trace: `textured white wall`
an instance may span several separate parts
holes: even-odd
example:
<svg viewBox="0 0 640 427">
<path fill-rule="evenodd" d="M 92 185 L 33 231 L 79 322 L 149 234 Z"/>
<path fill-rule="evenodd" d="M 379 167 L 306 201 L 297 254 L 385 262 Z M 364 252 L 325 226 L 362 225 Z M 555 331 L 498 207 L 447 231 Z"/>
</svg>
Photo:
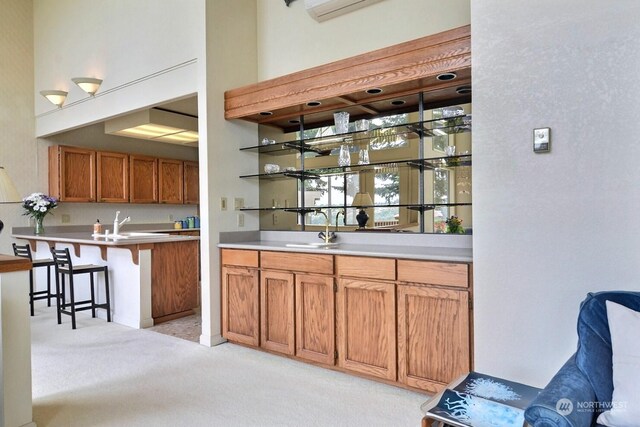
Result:
<svg viewBox="0 0 640 427">
<path fill-rule="evenodd" d="M 488 0 L 472 3 L 473 100 L 474 116 L 474 209 L 475 357 L 477 370 L 543 386 L 575 350 L 577 307 L 588 291 L 615 289 L 639 289 L 640 265 L 640 222 L 634 216 L 640 209 L 640 194 L 637 189 L 640 178 L 637 118 L 640 108 L 640 83 L 637 78 L 640 62 L 637 48 L 640 37 L 640 4 L 633 0 L 610 2 L 569 0 L 563 1 L 510 2 Z M 532 153 L 532 128 L 551 127 L 553 148 L 549 154 Z"/>
<path fill-rule="evenodd" d="M 258 166 L 258 154 L 240 152 L 239 147 L 257 145 L 257 126 L 243 121 L 225 121 L 224 116 L 224 91 L 257 82 L 256 47 L 256 0 L 207 0 L 206 5 L 206 49 L 202 56 L 207 60 L 199 64 L 202 78 L 199 99 L 199 110 L 208 113 L 199 117 L 199 131 L 207 143 L 200 146 L 200 175 L 201 193 L 207 194 L 207 198 L 201 203 L 202 231 L 201 249 L 202 263 L 202 310 L 203 324 L 201 342 L 207 346 L 222 342 L 220 319 L 220 269 L 218 244 L 219 232 L 253 230 L 258 230 L 257 214 L 243 213 L 245 224 L 242 229 L 237 226 L 237 213 L 232 206 L 235 197 L 244 198 L 246 206 L 251 205 L 251 200 L 258 200 L 258 184 L 253 180 L 240 179 L 239 175 L 255 172 Z M 220 211 L 220 197 L 226 197 L 228 201 L 228 211 Z"/>
<path fill-rule="evenodd" d="M 469 24 L 470 20 L 470 0 L 449 0 L 445 2 L 434 0 L 386 0 L 335 18 L 319 23 L 306 12 L 303 0 L 296 0 L 287 8 L 282 0 L 257 0 L 258 10 L 258 80 L 265 80 L 320 65 L 425 36 Z"/>
<path fill-rule="evenodd" d="M 198 85 L 197 66 L 193 64 L 182 67 L 177 65 L 197 59 L 204 39 L 203 0 L 138 0 L 134 1 L 120 0 L 34 0 L 35 92 L 36 134 L 42 136 L 77 127 L 172 99 L 196 93 Z M 96 77 L 104 80 L 96 98 L 92 99 L 71 81 L 72 77 Z M 69 90 L 65 108 L 58 110 L 38 93 L 46 89 Z"/>
<path fill-rule="evenodd" d="M 2 0 L 2 11 L 0 15 L 0 94 L 0 166 L 4 166 L 16 186 L 20 195 L 29 192 L 38 181 L 39 172 L 35 155 L 36 141 L 34 137 L 33 76 L 33 41 L 32 2 L 20 0 Z M 22 225 L 21 209 L 19 204 L 0 204 L 0 218 L 4 223 L 5 229 L 0 235 L 0 253 L 12 253 L 10 233 L 11 227 Z"/>
</svg>

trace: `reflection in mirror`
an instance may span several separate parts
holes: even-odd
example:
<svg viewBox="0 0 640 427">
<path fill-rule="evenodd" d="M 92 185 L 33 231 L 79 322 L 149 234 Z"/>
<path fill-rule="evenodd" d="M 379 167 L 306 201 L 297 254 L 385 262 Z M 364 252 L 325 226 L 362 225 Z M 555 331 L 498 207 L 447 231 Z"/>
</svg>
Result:
<svg viewBox="0 0 640 427">
<path fill-rule="evenodd" d="M 448 233 L 447 220 L 454 216 L 461 220 L 467 234 L 472 230 L 471 203 L 471 103 L 425 110 L 421 114 L 416 100 L 410 110 L 395 110 L 396 114 L 376 115 L 352 110 L 348 133 L 337 134 L 333 123 L 324 122 L 311 129 L 300 129 L 292 131 L 261 125 L 256 149 L 260 152 L 260 189 L 259 206 L 251 207 L 259 212 L 261 230 L 320 230 L 324 225 L 324 216 L 312 214 L 312 209 L 322 209 L 328 216 L 332 225 L 342 231 L 359 231 L 356 216 L 362 208 L 369 217 L 365 231 Z M 366 206 L 355 206 L 354 200 L 357 193 L 366 193 L 372 202 Z M 278 164 L 280 172 L 267 174 L 263 171 L 266 164 Z M 343 161 L 347 158 L 349 163 L 345 165 L 340 160 L 341 148 Z M 262 146 L 260 142 L 266 139 L 270 144 Z M 344 209 L 345 215 L 337 215 Z M 361 159 L 365 154 L 369 159 Z"/>
</svg>

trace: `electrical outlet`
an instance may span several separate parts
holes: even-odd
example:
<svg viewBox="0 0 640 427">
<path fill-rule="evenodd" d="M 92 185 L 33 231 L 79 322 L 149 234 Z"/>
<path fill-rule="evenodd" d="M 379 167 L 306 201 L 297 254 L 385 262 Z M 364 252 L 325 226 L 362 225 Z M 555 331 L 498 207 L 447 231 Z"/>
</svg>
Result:
<svg viewBox="0 0 640 427">
<path fill-rule="evenodd" d="M 70 215 L 68 214 L 62 214 L 61 217 L 61 223 L 70 223 Z"/>
<path fill-rule="evenodd" d="M 240 227 L 244 227 L 244 215 L 243 213 L 239 213 L 238 215 L 237 213 L 237 226 Z"/>
<path fill-rule="evenodd" d="M 234 208 L 235 210 L 239 210 L 244 207 L 244 199 L 242 198 L 234 198 Z"/>
<path fill-rule="evenodd" d="M 225 197 L 221 197 L 220 200 L 220 210 L 222 211 L 226 211 L 227 209 L 227 198 Z"/>
<path fill-rule="evenodd" d="M 275 213 L 271 214 L 273 215 L 273 225 L 277 225 L 278 223 L 278 215 Z"/>
<path fill-rule="evenodd" d="M 174 221 L 174 216 L 171 214 L 168 215 L 168 220 L 170 221 Z"/>
</svg>

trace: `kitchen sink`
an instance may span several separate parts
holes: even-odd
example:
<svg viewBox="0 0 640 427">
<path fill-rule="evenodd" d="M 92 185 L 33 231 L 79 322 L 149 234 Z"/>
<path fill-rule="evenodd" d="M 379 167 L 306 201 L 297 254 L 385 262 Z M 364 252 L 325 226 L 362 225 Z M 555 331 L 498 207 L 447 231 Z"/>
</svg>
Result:
<svg viewBox="0 0 640 427">
<path fill-rule="evenodd" d="M 140 232 L 124 232 L 117 235 L 108 235 L 107 238 L 116 240 L 119 239 L 128 239 L 153 238 L 157 238 L 169 236 L 169 233 L 162 233 Z"/>
<path fill-rule="evenodd" d="M 303 248 L 317 248 L 334 247 L 340 245 L 340 243 L 332 243 L 334 242 L 327 243 L 321 242 L 323 243 L 317 243 L 313 242 L 315 243 L 288 243 L 285 245 L 286 247 Z"/>
</svg>

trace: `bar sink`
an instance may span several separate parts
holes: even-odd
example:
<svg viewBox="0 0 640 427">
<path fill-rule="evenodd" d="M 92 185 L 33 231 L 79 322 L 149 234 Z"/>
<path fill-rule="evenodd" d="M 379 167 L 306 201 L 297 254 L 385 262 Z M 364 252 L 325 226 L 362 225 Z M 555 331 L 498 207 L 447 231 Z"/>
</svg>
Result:
<svg viewBox="0 0 640 427">
<path fill-rule="evenodd" d="M 169 233 L 161 233 L 139 232 L 126 232 L 124 233 L 120 233 L 116 235 L 109 235 L 106 237 L 114 240 L 121 239 L 129 239 L 152 238 L 157 238 L 169 236 Z"/>
<path fill-rule="evenodd" d="M 286 247 L 303 248 L 320 248 L 335 247 L 341 244 L 339 243 L 332 243 L 334 242 L 326 243 L 322 242 L 314 243 L 316 242 L 312 243 L 289 243 L 285 244 Z"/>
</svg>

